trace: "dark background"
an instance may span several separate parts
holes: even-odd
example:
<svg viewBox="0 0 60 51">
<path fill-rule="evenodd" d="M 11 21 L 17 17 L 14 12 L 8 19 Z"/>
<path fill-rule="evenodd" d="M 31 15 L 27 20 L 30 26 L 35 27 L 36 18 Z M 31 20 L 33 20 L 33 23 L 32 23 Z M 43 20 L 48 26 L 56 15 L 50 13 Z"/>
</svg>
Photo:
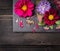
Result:
<svg viewBox="0 0 60 51">
<path fill-rule="evenodd" d="M 14 2 L 12 0 L 0 0 L 0 46 L 1 48 L 0 48 L 0 51 L 9 51 L 10 50 L 10 51 L 56 51 L 57 50 L 57 51 L 60 51 L 59 49 L 59 46 L 48 46 L 48 45 L 60 45 L 60 33 L 13 33 L 13 30 L 12 29 L 13 29 L 13 22 L 12 21 L 13 21 L 13 16 L 12 16 L 12 3 Z M 26 45 L 40 45 L 40 47 L 39 46 L 26 46 Z M 7 46 L 7 45 L 10 45 L 10 46 Z M 13 45 L 12 47 L 11 45 Z M 42 44 L 43 46 L 41 46 Z M 46 45 L 45 47 L 44 45 Z M 18 45 L 18 46 L 15 46 Z M 5 45 L 6 45 L 6 46 Z"/>
</svg>

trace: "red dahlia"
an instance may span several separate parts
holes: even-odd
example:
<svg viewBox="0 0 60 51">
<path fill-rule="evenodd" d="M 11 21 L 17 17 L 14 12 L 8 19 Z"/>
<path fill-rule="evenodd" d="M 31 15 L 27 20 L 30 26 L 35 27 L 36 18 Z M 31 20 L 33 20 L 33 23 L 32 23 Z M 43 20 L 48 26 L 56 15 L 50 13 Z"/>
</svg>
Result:
<svg viewBox="0 0 60 51">
<path fill-rule="evenodd" d="M 58 14 L 57 16 L 57 11 L 55 9 L 51 8 L 48 12 L 47 10 L 46 13 L 44 15 L 44 20 L 45 24 L 47 24 L 49 26 L 56 24 L 55 23 L 59 18 Z"/>
</svg>

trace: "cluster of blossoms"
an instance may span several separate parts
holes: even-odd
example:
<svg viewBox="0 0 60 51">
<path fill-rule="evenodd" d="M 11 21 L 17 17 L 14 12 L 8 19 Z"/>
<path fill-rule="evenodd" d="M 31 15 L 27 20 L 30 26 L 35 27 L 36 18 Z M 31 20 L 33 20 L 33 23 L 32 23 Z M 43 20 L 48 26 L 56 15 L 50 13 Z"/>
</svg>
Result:
<svg viewBox="0 0 60 51">
<path fill-rule="evenodd" d="M 40 13 L 41 14 L 45 14 L 46 11 L 49 11 L 50 7 L 51 7 L 49 2 L 45 0 L 41 0 L 36 7 L 36 11 Z"/>
<path fill-rule="evenodd" d="M 39 14 L 43 14 L 44 15 L 43 18 L 45 24 L 49 26 L 56 24 L 54 23 L 59 20 L 59 16 L 57 15 L 57 11 L 55 9 L 51 8 L 51 7 L 50 3 L 46 0 L 41 0 L 37 6 L 36 5 L 36 10 Z"/>
<path fill-rule="evenodd" d="M 40 0 L 40 1 L 36 7 L 36 12 L 40 14 L 41 15 L 43 15 L 43 18 L 42 18 L 44 22 L 45 25 L 51 26 L 55 24 L 57 20 L 58 21 L 59 20 L 59 16 L 57 15 L 57 11 L 53 8 L 51 8 L 51 5 L 49 1 L 45 0 Z M 31 17 L 33 15 L 34 5 L 31 1 L 32 0 L 18 0 L 18 1 L 15 5 L 15 9 L 14 9 L 16 14 L 21 17 L 27 18 L 25 17 Z M 58 4 L 55 2 L 58 0 L 53 1 L 56 3 L 54 4 Z M 57 7 L 60 8 L 59 6 L 60 6 L 59 4 Z M 41 20 L 40 17 L 39 20 Z"/>
</svg>

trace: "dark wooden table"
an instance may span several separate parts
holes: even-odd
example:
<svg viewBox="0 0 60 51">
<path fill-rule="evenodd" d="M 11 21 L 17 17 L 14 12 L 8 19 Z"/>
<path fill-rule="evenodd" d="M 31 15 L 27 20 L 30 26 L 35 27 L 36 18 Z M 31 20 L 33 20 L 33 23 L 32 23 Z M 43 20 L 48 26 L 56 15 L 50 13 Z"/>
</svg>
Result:
<svg viewBox="0 0 60 51">
<path fill-rule="evenodd" d="M 60 45 L 60 33 L 13 33 L 13 23 L 12 20 L 13 22 L 12 9 L 12 0 L 8 0 L 10 1 L 6 0 L 9 2 L 5 2 L 2 0 L 0 0 L 0 45 L 8 44 L 15 45 Z M 4 5 L 4 3 L 5 3 L 5 4 Z"/>
</svg>

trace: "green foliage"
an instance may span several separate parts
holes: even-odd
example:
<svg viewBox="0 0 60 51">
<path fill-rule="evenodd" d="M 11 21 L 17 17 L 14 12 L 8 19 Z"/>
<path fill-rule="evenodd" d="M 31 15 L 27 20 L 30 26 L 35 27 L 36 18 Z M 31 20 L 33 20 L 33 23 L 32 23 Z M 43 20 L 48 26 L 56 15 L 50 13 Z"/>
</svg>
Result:
<svg viewBox="0 0 60 51">
<path fill-rule="evenodd" d="M 50 29 L 51 29 L 55 28 L 52 26 L 54 25 L 50 26 L 49 25 Z"/>
<path fill-rule="evenodd" d="M 42 22 L 40 23 L 39 21 L 38 25 L 40 26 L 44 26 L 45 25 L 44 22 Z"/>
<path fill-rule="evenodd" d="M 56 21 L 56 24 L 59 25 L 60 25 L 60 20 Z"/>
</svg>

